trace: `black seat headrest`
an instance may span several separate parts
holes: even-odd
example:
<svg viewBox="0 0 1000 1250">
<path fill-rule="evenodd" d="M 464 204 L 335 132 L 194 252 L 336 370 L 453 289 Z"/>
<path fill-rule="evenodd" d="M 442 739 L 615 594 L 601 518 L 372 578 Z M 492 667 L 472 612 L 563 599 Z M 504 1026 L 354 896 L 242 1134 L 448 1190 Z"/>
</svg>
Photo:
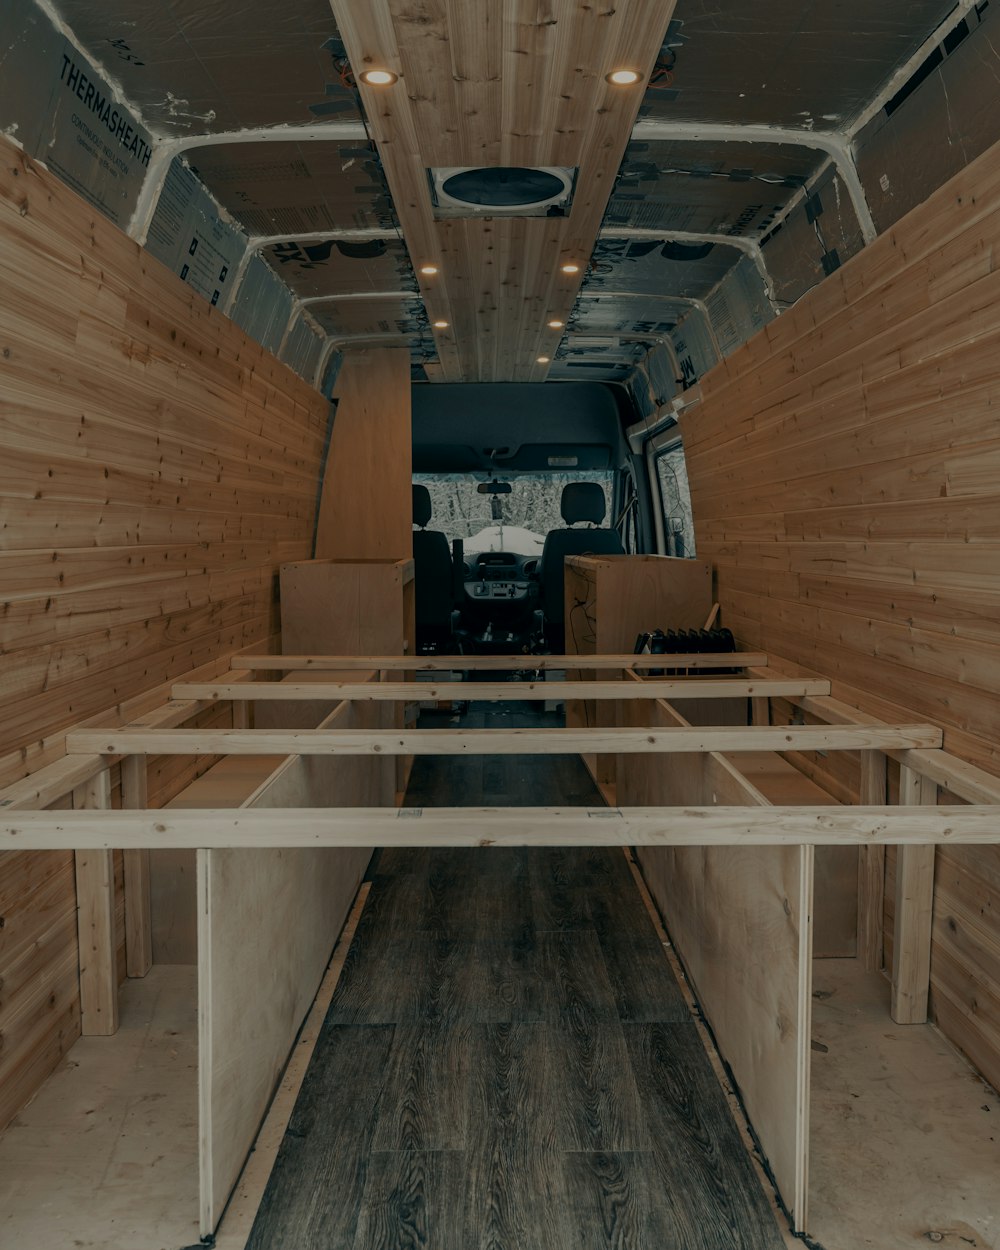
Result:
<svg viewBox="0 0 1000 1250">
<path fill-rule="evenodd" d="M 430 495 L 428 488 L 421 484 L 412 484 L 412 501 L 413 523 L 423 528 L 430 522 L 432 515 L 432 507 Z"/>
<path fill-rule="evenodd" d="M 561 515 L 568 526 L 578 522 L 587 521 L 599 524 L 605 519 L 606 507 L 604 491 L 598 483 L 588 482 L 568 483 L 563 489 L 561 500 Z"/>
</svg>

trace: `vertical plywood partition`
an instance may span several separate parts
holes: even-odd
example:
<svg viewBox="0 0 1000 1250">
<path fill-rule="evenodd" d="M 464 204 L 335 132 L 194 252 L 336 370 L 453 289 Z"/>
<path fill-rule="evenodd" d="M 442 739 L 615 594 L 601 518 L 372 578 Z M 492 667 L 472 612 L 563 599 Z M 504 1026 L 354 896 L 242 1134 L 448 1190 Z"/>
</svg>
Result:
<svg viewBox="0 0 1000 1250">
<path fill-rule="evenodd" d="M 346 353 L 334 389 L 336 408 L 323 483 L 315 555 L 324 559 L 399 559 L 412 555 L 410 352 L 398 349 L 368 349 Z"/>
<path fill-rule="evenodd" d="M 312 1001 L 371 854 L 369 849 L 214 850 L 198 852 L 199 1056 L 201 1232 L 213 1234 L 251 1148 L 299 1028 Z M 377 806 L 386 801 L 385 761 L 338 757 L 291 757 L 244 803 L 244 807 Z M 379 713 L 374 705 L 343 703 L 322 723 L 329 728 L 372 728 Z"/>
<path fill-rule="evenodd" d="M 812 846 L 705 848 L 641 848 L 638 857 L 650 889 L 735 1081 L 780 1193 L 793 1218 L 795 1230 L 805 1231 L 807 1218 L 812 949 L 811 917 L 814 859 Z M 721 755 L 619 758 L 619 800 L 622 805 L 766 805 L 768 800 Z M 685 720 L 669 705 L 651 701 L 652 717 L 639 720 L 642 724 L 683 725 Z M 624 705 L 626 715 L 642 717 L 638 704 Z"/>
</svg>

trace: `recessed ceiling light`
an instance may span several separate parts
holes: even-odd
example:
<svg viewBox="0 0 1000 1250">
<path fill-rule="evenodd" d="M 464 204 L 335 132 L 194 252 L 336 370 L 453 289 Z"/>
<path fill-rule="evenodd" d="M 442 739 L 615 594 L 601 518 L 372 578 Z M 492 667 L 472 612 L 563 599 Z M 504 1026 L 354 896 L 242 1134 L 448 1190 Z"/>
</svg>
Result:
<svg viewBox="0 0 1000 1250">
<path fill-rule="evenodd" d="M 562 328 L 564 325 L 564 321 L 557 319 L 553 319 L 548 322 L 548 327 L 555 329 Z"/>
<path fill-rule="evenodd" d="M 537 363 L 541 364 L 545 364 L 550 362 L 550 357 L 544 355 L 537 357 Z"/>
<path fill-rule="evenodd" d="M 443 329 L 448 328 L 449 324 L 446 320 L 437 320 L 433 322 L 434 328 Z"/>
<path fill-rule="evenodd" d="M 398 75 L 390 71 L 383 69 L 371 69 L 361 73 L 360 77 L 362 81 L 368 85 L 375 86 L 385 86 L 394 84 L 398 79 Z"/>
<path fill-rule="evenodd" d="M 641 76 L 637 71 L 630 69 L 622 68 L 614 71 L 606 75 L 606 81 L 613 85 L 632 85 L 638 82 Z"/>
<path fill-rule="evenodd" d="M 561 265 L 561 272 L 568 274 L 574 274 L 579 272 L 580 268 L 578 264 L 571 262 Z"/>
<path fill-rule="evenodd" d="M 421 266 L 420 271 L 421 274 L 431 276 L 438 273 L 438 266 L 431 264 Z"/>
</svg>

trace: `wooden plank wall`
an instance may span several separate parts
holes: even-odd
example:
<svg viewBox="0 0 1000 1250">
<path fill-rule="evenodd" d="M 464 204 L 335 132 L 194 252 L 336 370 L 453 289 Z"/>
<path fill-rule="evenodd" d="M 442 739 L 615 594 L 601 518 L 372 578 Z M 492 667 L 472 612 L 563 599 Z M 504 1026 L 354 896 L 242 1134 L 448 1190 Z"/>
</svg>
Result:
<svg viewBox="0 0 1000 1250">
<path fill-rule="evenodd" d="M 947 750 L 1000 774 L 1000 372 L 1000 148 L 995 146 L 702 380 L 703 401 L 682 419 L 695 514 L 698 554 L 715 564 L 724 622 L 747 644 L 834 679 L 834 695 L 887 719 L 927 719 L 943 725 Z M 1000 1074 L 1000 847 L 938 852 L 931 1006 L 943 1028 L 995 1083 Z M 831 777 L 840 797 L 857 794 L 857 762 L 813 760 L 812 775 Z"/>
<path fill-rule="evenodd" d="M 311 556 L 317 486 L 326 433 L 327 405 L 323 399 L 59 181 L 0 136 L 0 582 L 0 781 L 10 781 L 60 753 L 64 728 L 231 651 L 268 638 L 277 629 L 276 574 L 281 561 Z M 0 1126 L 7 1121 L 79 1034 L 72 857 L 7 855 L 0 864 Z M 150 792 L 181 781 L 175 760 L 150 774 Z"/>
</svg>

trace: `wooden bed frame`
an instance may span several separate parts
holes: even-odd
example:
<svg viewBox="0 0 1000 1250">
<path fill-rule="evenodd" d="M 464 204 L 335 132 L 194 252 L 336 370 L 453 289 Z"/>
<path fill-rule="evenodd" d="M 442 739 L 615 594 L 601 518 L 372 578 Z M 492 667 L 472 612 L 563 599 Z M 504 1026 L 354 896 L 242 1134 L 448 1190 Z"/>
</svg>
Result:
<svg viewBox="0 0 1000 1250">
<path fill-rule="evenodd" d="M 891 1016 L 900 1025 L 927 1020 L 935 844 L 1000 843 L 1000 780 L 946 753 L 937 725 L 883 725 L 830 698 L 829 682 L 776 675 L 762 652 L 714 656 L 240 656 L 222 681 L 176 683 L 164 705 L 129 722 L 69 732 L 64 757 L 0 792 L 0 849 L 76 851 L 84 1032 L 112 1033 L 117 1021 L 112 852 L 126 852 L 126 946 L 130 975 L 142 975 L 151 963 L 148 851 L 158 848 L 198 849 L 202 1065 L 202 1226 L 213 1232 L 256 1129 L 256 1112 L 236 1123 L 241 1091 L 222 1088 L 219 1039 L 228 1037 L 234 1006 L 226 972 L 243 953 L 235 936 L 225 937 L 226 909 L 252 896 L 261 912 L 282 873 L 301 891 L 323 873 L 340 887 L 338 930 L 373 847 L 636 846 L 644 873 L 733 1074 L 796 1230 L 807 1229 L 809 1089 L 813 883 L 818 846 L 859 846 L 858 951 L 869 969 L 881 966 L 884 847 L 897 846 Z M 350 802 L 352 757 L 394 766 L 393 757 L 421 754 L 605 753 L 620 757 L 618 807 L 410 809 L 390 806 L 391 785 L 372 801 Z M 619 723 L 601 728 L 486 730 L 380 728 L 379 706 L 453 700 L 458 695 L 497 702 L 575 698 L 613 703 Z M 289 757 L 241 808 L 150 809 L 145 796 L 146 757 L 164 755 Z M 774 804 L 739 765 L 768 753 L 806 750 L 860 752 L 863 800 L 859 806 Z M 278 700 L 328 703 L 334 710 L 317 729 L 249 729 L 249 707 Z M 417 671 L 526 669 L 592 673 L 590 680 L 455 683 L 412 680 Z M 750 699 L 754 725 L 688 725 L 674 701 Z M 284 918 L 268 940 L 310 946 L 309 970 L 295 1009 L 304 1013 L 336 933 L 313 937 Z M 185 729 L 192 716 L 220 701 L 232 702 L 235 729 Z M 769 725 L 769 700 L 780 696 L 823 724 Z M 265 1064 L 268 1098 L 289 1022 L 285 1020 Z M 900 765 L 899 804 L 887 804 L 887 758 Z M 122 809 L 111 810 L 111 768 L 120 764 Z M 962 805 L 938 806 L 938 787 L 945 787 Z M 273 856 L 259 872 L 243 852 Z M 716 668 L 743 670 L 739 677 L 712 675 Z M 46 810 L 70 797 L 73 810 Z"/>
</svg>

